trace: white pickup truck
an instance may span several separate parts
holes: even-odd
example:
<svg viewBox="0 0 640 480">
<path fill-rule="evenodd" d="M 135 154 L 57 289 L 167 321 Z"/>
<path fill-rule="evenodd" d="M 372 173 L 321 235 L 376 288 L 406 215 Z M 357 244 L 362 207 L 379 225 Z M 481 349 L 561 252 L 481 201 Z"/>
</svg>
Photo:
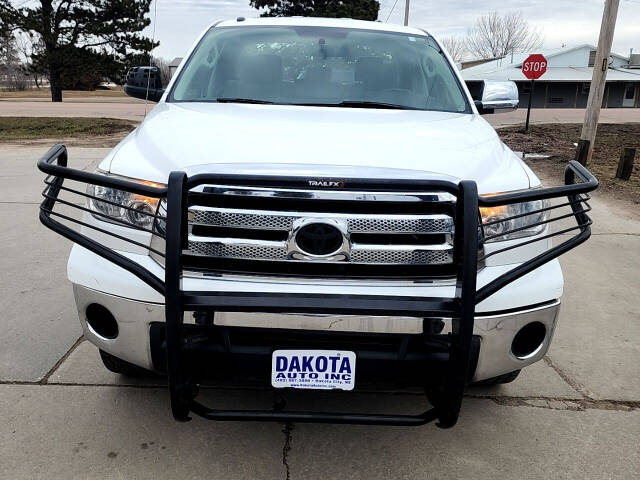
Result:
<svg viewBox="0 0 640 480">
<path fill-rule="evenodd" d="M 589 238 L 588 195 L 598 184 L 588 171 L 574 161 L 567 166 L 564 185 L 545 189 L 532 171 L 500 139 L 481 114 L 517 108 L 517 90 L 513 83 L 483 83 L 474 100 L 446 51 L 429 33 L 417 28 L 342 19 L 299 18 L 239 19 L 214 23 L 198 39 L 165 90 L 154 67 L 134 67 L 127 76 L 126 92 L 158 103 L 145 120 L 104 159 L 94 173 L 68 168 L 66 148 L 58 144 L 38 164 L 48 174 L 40 216 L 42 223 L 75 242 L 67 267 L 85 337 L 99 348 L 106 368 L 129 376 L 151 371 L 167 376 L 175 419 L 187 421 L 191 412 L 216 420 L 259 420 L 404 425 L 420 425 L 436 419 L 443 428 L 456 424 L 465 386 L 473 382 L 502 383 L 513 381 L 521 369 L 543 358 L 556 326 L 564 282 L 557 256 Z M 272 388 L 350 391 L 372 381 L 424 386 L 432 408 L 419 415 L 399 415 L 288 411 L 284 404 L 272 411 L 211 410 L 197 401 L 197 386 L 204 379 L 221 376 L 238 382 L 250 376 Z M 62 199 L 74 195 L 85 203 Z"/>
</svg>

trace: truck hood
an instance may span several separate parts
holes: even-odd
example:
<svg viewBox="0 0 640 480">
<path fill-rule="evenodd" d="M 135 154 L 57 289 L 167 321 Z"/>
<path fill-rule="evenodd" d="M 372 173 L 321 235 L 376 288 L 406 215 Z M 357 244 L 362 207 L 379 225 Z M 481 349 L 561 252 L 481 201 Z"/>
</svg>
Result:
<svg viewBox="0 0 640 480">
<path fill-rule="evenodd" d="M 100 167 L 115 174 L 157 182 L 166 182 L 170 171 L 258 174 L 297 175 L 318 177 L 419 178 L 449 177 L 454 180 L 476 180 L 481 194 L 527 188 L 538 182 L 528 168 L 501 142 L 493 128 L 479 115 L 428 111 L 210 103 L 159 103 L 141 125 L 116 147 Z"/>
</svg>

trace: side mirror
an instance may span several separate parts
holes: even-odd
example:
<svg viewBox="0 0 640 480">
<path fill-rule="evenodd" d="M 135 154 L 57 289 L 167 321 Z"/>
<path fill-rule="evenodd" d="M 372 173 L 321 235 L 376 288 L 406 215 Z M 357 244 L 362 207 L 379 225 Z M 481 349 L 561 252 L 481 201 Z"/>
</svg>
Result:
<svg viewBox="0 0 640 480">
<path fill-rule="evenodd" d="M 518 109 L 519 97 L 517 86 L 514 81 L 492 81 L 484 80 L 482 87 L 481 100 L 476 100 L 475 104 L 480 114 L 501 113 Z"/>
<path fill-rule="evenodd" d="M 160 72 L 157 67 L 141 66 L 130 68 L 126 76 L 124 91 L 129 96 L 140 99 L 147 99 L 153 102 L 159 102 L 164 93 Z"/>
</svg>

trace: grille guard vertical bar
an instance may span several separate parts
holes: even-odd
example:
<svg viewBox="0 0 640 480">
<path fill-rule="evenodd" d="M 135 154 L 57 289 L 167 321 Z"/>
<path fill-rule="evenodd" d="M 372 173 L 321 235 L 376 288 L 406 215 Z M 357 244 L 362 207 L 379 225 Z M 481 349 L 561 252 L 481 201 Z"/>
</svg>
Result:
<svg viewBox="0 0 640 480">
<path fill-rule="evenodd" d="M 456 237 L 454 241 L 454 246 L 459 252 L 453 256 L 457 259 L 456 292 L 455 297 L 459 307 L 458 315 L 452 318 L 452 343 L 449 364 L 449 374 L 445 384 L 442 398 L 435 397 L 436 407 L 439 413 L 438 427 L 449 428 L 456 424 L 461 407 L 464 391 L 467 381 L 475 313 L 475 300 L 478 254 L 478 196 L 476 183 L 471 181 L 462 181 L 459 185 L 456 208 Z"/>
<path fill-rule="evenodd" d="M 172 413 L 177 421 L 190 421 L 188 388 L 183 370 L 182 347 L 182 326 L 183 318 L 181 278 L 182 274 L 181 258 L 183 249 L 185 245 L 186 219 L 187 214 L 186 203 L 186 191 L 185 187 L 186 175 L 182 172 L 172 172 L 169 177 L 167 201 L 166 243 L 165 284 L 165 309 L 168 383 L 170 392 Z"/>
</svg>

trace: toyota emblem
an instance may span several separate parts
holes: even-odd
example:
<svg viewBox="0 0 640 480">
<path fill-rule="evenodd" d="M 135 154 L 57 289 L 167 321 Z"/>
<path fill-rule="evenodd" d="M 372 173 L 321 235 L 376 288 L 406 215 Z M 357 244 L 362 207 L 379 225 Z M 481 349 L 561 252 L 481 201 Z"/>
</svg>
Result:
<svg viewBox="0 0 640 480">
<path fill-rule="evenodd" d="M 320 256 L 325 256 L 334 254 L 340 250 L 343 244 L 344 237 L 341 231 L 330 223 L 309 223 L 300 228 L 295 237 L 295 242 L 300 251 L 309 255 Z"/>
</svg>

